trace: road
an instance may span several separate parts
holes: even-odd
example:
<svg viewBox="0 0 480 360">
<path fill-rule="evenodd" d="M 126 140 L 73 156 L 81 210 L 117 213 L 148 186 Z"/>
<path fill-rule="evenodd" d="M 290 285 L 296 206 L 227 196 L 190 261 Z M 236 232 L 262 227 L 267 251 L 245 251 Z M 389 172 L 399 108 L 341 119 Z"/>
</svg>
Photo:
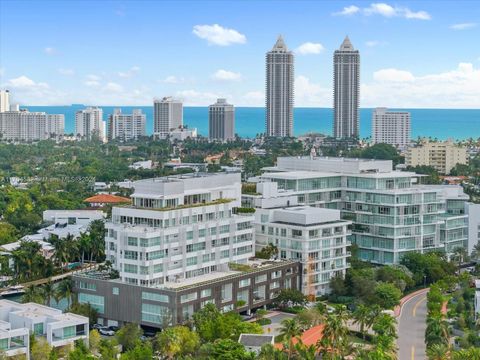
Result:
<svg viewBox="0 0 480 360">
<path fill-rule="evenodd" d="M 402 308 L 401 313 L 398 319 L 398 345 L 399 349 L 398 358 L 400 360 L 426 360 L 426 349 L 424 339 L 425 335 L 427 310 L 426 305 L 426 294 L 428 290 L 422 292 L 413 296 L 405 302 Z"/>
</svg>

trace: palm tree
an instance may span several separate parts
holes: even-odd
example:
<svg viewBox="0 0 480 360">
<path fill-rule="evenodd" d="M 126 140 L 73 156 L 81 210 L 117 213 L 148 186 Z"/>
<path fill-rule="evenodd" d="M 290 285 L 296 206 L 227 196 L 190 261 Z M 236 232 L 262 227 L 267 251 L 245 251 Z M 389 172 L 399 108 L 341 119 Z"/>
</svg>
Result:
<svg viewBox="0 0 480 360">
<path fill-rule="evenodd" d="M 41 287 L 42 291 L 45 300 L 45 304 L 49 306 L 51 306 L 51 298 L 54 297 L 55 297 L 55 289 L 54 284 L 50 281 Z"/>
<path fill-rule="evenodd" d="M 478 262 L 480 259 L 480 241 L 475 245 L 474 246 L 471 255 L 472 260 L 474 260 Z"/>
<path fill-rule="evenodd" d="M 435 344 L 433 345 L 427 349 L 427 356 L 429 360 L 450 360 L 450 350 L 448 346 L 444 344 Z"/>
<path fill-rule="evenodd" d="M 77 241 L 78 248 L 81 255 L 81 262 L 83 266 L 85 259 L 85 254 L 88 253 L 88 255 L 91 251 L 92 244 L 91 243 L 91 239 L 88 233 L 81 233 L 80 236 Z"/>
<path fill-rule="evenodd" d="M 427 317 L 427 327 L 425 333 L 425 340 L 427 347 L 431 347 L 435 344 L 442 344 L 446 345 L 449 341 L 449 337 L 448 324 L 443 318 L 442 314 L 435 314 Z"/>
<path fill-rule="evenodd" d="M 453 352 L 453 355 L 452 360 L 467 360 L 465 359 L 472 360 L 480 360 L 480 348 L 476 347 L 471 347 L 467 349 L 464 349 Z"/>
<path fill-rule="evenodd" d="M 292 355 L 294 346 L 293 345 L 293 339 L 301 334 L 301 329 L 296 319 L 294 318 L 292 319 L 284 319 L 281 323 L 280 334 L 283 339 L 283 343 L 287 345 L 288 349 L 288 359 L 290 359 Z"/>
<path fill-rule="evenodd" d="M 296 344 L 295 345 L 295 349 L 299 357 L 299 359 L 306 360 L 315 360 L 317 351 L 316 347 L 313 345 L 307 346 L 299 339 L 298 343 Z"/>
<path fill-rule="evenodd" d="M 22 303 L 34 302 L 40 304 L 44 304 L 44 297 L 41 288 L 31 285 L 25 291 L 25 292 L 22 297 Z"/>
<path fill-rule="evenodd" d="M 372 318 L 372 310 L 373 309 L 368 306 L 362 304 L 357 307 L 357 308 L 353 313 L 352 315 L 354 320 L 353 322 L 354 324 L 358 324 L 360 328 L 360 331 L 362 334 L 363 339 L 365 339 L 366 335 L 365 327 L 369 327 L 370 322 L 373 321 Z"/>
<path fill-rule="evenodd" d="M 282 351 L 277 349 L 273 346 L 270 344 L 265 344 L 267 345 L 263 345 L 258 355 L 257 360 L 285 360 L 287 359 L 287 355 Z"/>
<path fill-rule="evenodd" d="M 349 314 L 347 311 L 345 306 L 337 306 L 334 312 L 327 315 L 325 319 L 325 325 L 322 337 L 317 343 L 317 347 L 320 348 L 320 353 L 324 356 L 338 356 L 340 357 L 346 355 L 348 351 L 348 343 L 347 339 L 348 331 L 346 324 L 349 318 Z"/>
<path fill-rule="evenodd" d="M 65 278 L 65 279 L 61 281 L 58 285 L 57 289 L 57 293 L 58 299 L 65 298 L 67 299 L 67 304 L 69 309 L 70 307 L 71 299 L 72 297 L 74 284 L 72 279 L 70 278 Z"/>
</svg>

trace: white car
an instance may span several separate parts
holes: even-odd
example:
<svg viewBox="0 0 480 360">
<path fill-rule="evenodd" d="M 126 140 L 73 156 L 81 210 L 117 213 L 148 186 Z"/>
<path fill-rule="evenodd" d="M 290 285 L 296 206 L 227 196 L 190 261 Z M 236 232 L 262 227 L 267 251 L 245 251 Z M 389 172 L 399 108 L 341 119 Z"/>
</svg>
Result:
<svg viewBox="0 0 480 360">
<path fill-rule="evenodd" d="M 103 328 L 99 328 L 98 330 L 101 335 L 108 336 L 114 336 L 115 332 L 106 327 L 101 327 Z"/>
</svg>

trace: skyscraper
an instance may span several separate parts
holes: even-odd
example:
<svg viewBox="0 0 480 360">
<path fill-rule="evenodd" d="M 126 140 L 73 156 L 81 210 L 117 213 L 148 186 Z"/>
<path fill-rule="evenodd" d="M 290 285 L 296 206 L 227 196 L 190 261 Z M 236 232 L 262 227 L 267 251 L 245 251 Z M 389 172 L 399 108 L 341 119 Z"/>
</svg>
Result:
<svg viewBox="0 0 480 360">
<path fill-rule="evenodd" d="M 0 112 L 5 112 L 10 110 L 9 94 L 9 90 L 0 90 Z"/>
<path fill-rule="evenodd" d="M 294 56 L 292 52 L 288 50 L 281 35 L 279 36 L 272 50 L 266 53 L 266 135 L 282 137 L 293 135 L 293 117 L 294 95 Z"/>
<path fill-rule="evenodd" d="M 108 140 L 118 139 L 122 141 L 138 140 L 139 137 L 146 136 L 146 132 L 145 128 L 146 122 L 146 115 L 142 113 L 142 109 L 134 109 L 131 114 L 122 114 L 121 109 L 115 109 L 113 114 L 109 115 L 108 124 Z"/>
<path fill-rule="evenodd" d="M 235 117 L 234 106 L 226 102 L 226 99 L 217 99 L 217 102 L 214 104 L 209 106 L 209 139 L 220 140 L 233 140 L 235 136 Z"/>
<path fill-rule="evenodd" d="M 176 129 L 183 126 L 183 105 L 182 101 L 174 99 L 171 97 L 165 97 L 163 98 L 154 100 L 154 138 L 166 139 L 172 129 Z"/>
<path fill-rule="evenodd" d="M 358 138 L 359 134 L 359 96 L 360 74 L 360 55 L 358 50 L 354 50 L 353 46 L 347 36 L 338 50 L 334 51 L 334 137 L 339 138 Z"/>
<path fill-rule="evenodd" d="M 103 120 L 103 110 L 98 107 L 89 107 L 85 109 L 77 111 L 75 117 L 75 135 L 78 137 L 84 138 L 87 140 L 91 140 L 92 136 L 97 136 L 101 141 L 105 141 L 105 124 Z"/>
</svg>

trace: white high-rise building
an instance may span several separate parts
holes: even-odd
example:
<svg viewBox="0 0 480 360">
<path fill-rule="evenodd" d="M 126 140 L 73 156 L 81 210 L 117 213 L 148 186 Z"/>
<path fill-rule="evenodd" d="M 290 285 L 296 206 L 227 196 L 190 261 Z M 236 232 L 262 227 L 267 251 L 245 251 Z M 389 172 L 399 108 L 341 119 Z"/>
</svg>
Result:
<svg viewBox="0 0 480 360">
<path fill-rule="evenodd" d="M 209 139 L 214 140 L 233 140 L 235 137 L 235 113 L 234 106 L 227 103 L 226 99 L 217 99 L 216 103 L 209 106 Z"/>
<path fill-rule="evenodd" d="M 109 232 L 106 238 L 106 256 L 120 273 L 121 280 L 127 283 L 147 286 L 160 285 L 169 282 L 173 283 L 182 279 L 187 279 L 217 271 L 227 271 L 229 263 L 246 263 L 249 257 L 254 256 L 253 221 L 253 216 L 242 216 L 233 214 L 232 209 L 240 206 L 241 192 L 241 180 L 240 173 L 223 174 L 192 174 L 172 177 L 141 180 L 134 183 L 135 192 L 132 196 L 132 206 L 116 207 L 112 208 L 112 220 L 105 225 Z"/>
<path fill-rule="evenodd" d="M 134 109 L 131 114 L 122 114 L 121 109 L 115 109 L 113 114 L 109 114 L 108 125 L 108 140 L 116 139 L 122 141 L 136 140 L 140 137 L 146 136 L 146 115 L 142 113 L 142 109 Z"/>
<path fill-rule="evenodd" d="M 178 100 L 171 97 L 164 97 L 163 99 L 154 99 L 154 137 L 157 138 L 163 139 L 167 138 L 171 130 L 176 129 L 183 126 L 183 104 L 181 100 Z"/>
<path fill-rule="evenodd" d="M 5 112 L 10 110 L 9 91 L 10 90 L 0 90 L 0 112 Z"/>
<path fill-rule="evenodd" d="M 352 44 L 347 36 L 338 50 L 334 51 L 334 129 L 333 133 L 335 138 L 359 138 L 359 123 L 360 117 L 359 110 L 360 88 L 360 56 L 359 51 L 354 49 Z"/>
<path fill-rule="evenodd" d="M 75 135 L 81 139 L 90 140 L 92 139 L 92 135 L 98 137 L 101 141 L 105 141 L 105 124 L 103 120 L 103 110 L 98 107 L 88 107 L 87 109 L 76 111 L 75 122 Z"/>
<path fill-rule="evenodd" d="M 289 137 L 293 136 L 293 118 L 294 96 L 294 55 L 287 47 L 282 37 L 280 35 L 272 50 L 266 53 L 266 136 Z"/>
<path fill-rule="evenodd" d="M 401 149 L 405 148 L 410 144 L 411 124 L 411 116 L 409 112 L 388 111 L 388 108 L 377 108 L 373 111 L 372 118 L 372 141 L 374 144 L 379 143 L 386 143 Z"/>
<path fill-rule="evenodd" d="M 60 140 L 64 135 L 64 130 L 65 122 L 63 114 L 48 114 L 44 112 L 30 112 L 26 110 L 22 110 L 20 111 L 8 111 L 0 113 L 0 130 L 1 140 L 8 141 L 18 141 L 22 142 L 35 141 L 50 139 Z"/>
</svg>

